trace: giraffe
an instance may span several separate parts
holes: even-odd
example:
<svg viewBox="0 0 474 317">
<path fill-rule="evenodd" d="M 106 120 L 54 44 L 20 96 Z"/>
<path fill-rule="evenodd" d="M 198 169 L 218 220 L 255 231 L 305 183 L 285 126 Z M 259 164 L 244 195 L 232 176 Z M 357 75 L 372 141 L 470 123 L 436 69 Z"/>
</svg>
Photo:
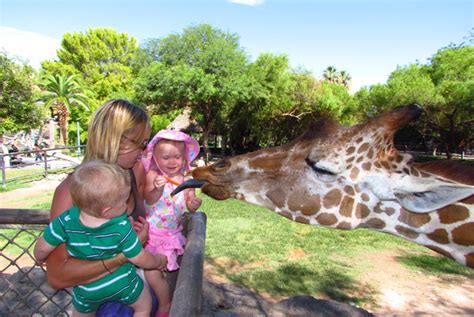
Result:
<svg viewBox="0 0 474 317">
<path fill-rule="evenodd" d="M 414 163 L 411 154 L 397 152 L 393 144 L 394 133 L 400 128 L 421 115 L 422 110 L 417 104 L 401 107 L 371 119 L 365 123 L 346 128 L 330 120 L 323 120 L 313 125 L 300 137 L 285 145 L 223 159 L 211 165 L 194 169 L 193 180 L 183 183 L 176 191 L 188 186 L 201 187 L 202 192 L 218 200 L 235 198 L 270 209 L 291 220 L 302 223 L 349 230 L 359 228 L 367 228 L 396 235 L 425 246 L 470 267 L 474 268 L 474 168 L 466 164 L 450 161 L 437 161 L 425 163 Z"/>
</svg>

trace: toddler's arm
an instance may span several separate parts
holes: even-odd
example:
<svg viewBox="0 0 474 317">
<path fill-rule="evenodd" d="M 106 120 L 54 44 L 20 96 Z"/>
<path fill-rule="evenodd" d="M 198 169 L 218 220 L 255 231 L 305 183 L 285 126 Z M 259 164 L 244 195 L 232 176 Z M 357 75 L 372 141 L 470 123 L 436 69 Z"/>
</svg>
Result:
<svg viewBox="0 0 474 317">
<path fill-rule="evenodd" d="M 146 175 L 146 179 L 145 192 L 144 197 L 147 204 L 151 205 L 156 203 L 160 198 L 163 193 L 164 186 L 166 182 L 165 178 L 161 176 L 155 171 L 150 170 Z"/>
<path fill-rule="evenodd" d="M 40 264 L 44 263 L 49 254 L 53 251 L 56 247 L 50 244 L 42 237 L 40 237 L 37 241 L 35 246 L 34 249 L 34 256 L 38 264 Z"/>
<path fill-rule="evenodd" d="M 134 264 L 144 269 L 155 269 L 162 270 L 166 269 L 167 264 L 167 260 L 166 256 L 159 254 L 155 256 L 148 252 L 144 250 L 142 250 L 139 254 L 132 258 L 129 258 L 129 261 Z"/>
<path fill-rule="evenodd" d="M 196 197 L 194 189 L 189 189 L 185 191 L 186 199 L 186 205 L 189 211 L 193 213 L 194 212 L 201 206 L 202 202 L 202 200 Z"/>
</svg>

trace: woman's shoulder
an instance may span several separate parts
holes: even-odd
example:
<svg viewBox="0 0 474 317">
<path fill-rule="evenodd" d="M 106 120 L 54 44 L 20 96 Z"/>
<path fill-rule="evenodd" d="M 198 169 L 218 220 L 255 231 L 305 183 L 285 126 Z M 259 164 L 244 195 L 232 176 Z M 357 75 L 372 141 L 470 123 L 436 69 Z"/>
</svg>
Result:
<svg viewBox="0 0 474 317">
<path fill-rule="evenodd" d="M 56 188 L 55 190 L 51 207 L 51 211 L 50 218 L 53 219 L 60 215 L 64 211 L 72 206 L 72 199 L 69 191 L 71 182 L 71 177 L 69 174 Z"/>
<path fill-rule="evenodd" d="M 144 180 L 146 176 L 146 173 L 145 168 L 141 160 L 140 161 L 139 159 L 132 169 L 134 175 L 137 180 L 137 181 Z"/>
</svg>

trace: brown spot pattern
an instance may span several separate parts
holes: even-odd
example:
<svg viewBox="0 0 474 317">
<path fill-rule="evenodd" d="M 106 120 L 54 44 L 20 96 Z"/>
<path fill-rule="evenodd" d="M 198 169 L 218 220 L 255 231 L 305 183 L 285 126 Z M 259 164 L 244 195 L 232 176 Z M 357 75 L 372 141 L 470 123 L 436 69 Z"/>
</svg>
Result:
<svg viewBox="0 0 474 317">
<path fill-rule="evenodd" d="M 309 220 L 307 218 L 299 216 L 298 215 L 295 219 L 296 222 L 305 224 L 309 224 Z"/>
<path fill-rule="evenodd" d="M 474 195 L 472 195 L 460 201 L 461 202 L 467 204 L 473 205 L 474 203 Z"/>
<path fill-rule="evenodd" d="M 342 197 L 341 191 L 338 189 L 333 189 L 324 196 L 323 201 L 323 205 L 326 209 L 327 208 L 333 207 L 339 205 L 340 202 Z"/>
<path fill-rule="evenodd" d="M 428 234 L 427 235 L 428 238 L 432 240 L 441 244 L 445 244 L 449 243 L 449 240 L 448 233 L 446 230 L 442 229 L 438 229 Z"/>
<path fill-rule="evenodd" d="M 398 225 L 395 228 L 397 232 L 406 237 L 410 239 L 416 239 L 419 235 L 418 233 L 413 230 L 409 228 Z"/>
<path fill-rule="evenodd" d="M 474 222 L 470 222 L 462 225 L 452 230 L 452 238 L 454 243 L 461 245 L 467 246 L 474 245 Z"/>
<path fill-rule="evenodd" d="M 436 246 L 430 245 L 426 245 L 426 247 L 449 258 L 453 259 L 453 256 L 448 252 L 447 251 Z"/>
<path fill-rule="evenodd" d="M 320 210 L 321 206 L 320 199 L 319 195 L 312 195 L 308 193 L 306 195 L 302 195 L 296 194 L 290 197 L 288 204 L 289 209 L 293 211 L 301 211 L 304 215 L 309 216 L 316 214 Z"/>
<path fill-rule="evenodd" d="M 362 164 L 362 168 L 367 171 L 368 171 L 370 170 L 372 165 L 370 164 L 372 163 L 367 162 Z"/>
<path fill-rule="evenodd" d="M 281 211 L 280 213 L 279 211 L 279 215 L 283 216 L 284 217 L 290 219 L 288 220 L 293 220 L 293 217 L 291 213 L 285 211 Z"/>
<path fill-rule="evenodd" d="M 371 218 L 373 219 L 370 219 L 363 224 L 363 227 L 370 228 L 378 229 L 382 229 L 386 226 L 385 222 L 381 220 L 376 218 Z"/>
<path fill-rule="evenodd" d="M 400 215 L 398 219 L 399 221 L 408 225 L 411 227 L 415 227 L 418 228 L 429 222 L 431 218 L 429 214 L 418 214 L 410 212 L 403 208 L 401 208 L 400 213 Z"/>
<path fill-rule="evenodd" d="M 348 196 L 344 196 L 344 197 L 341 203 L 339 210 L 342 216 L 349 217 L 352 215 L 352 211 L 354 203 L 354 199 L 352 197 Z"/>
<path fill-rule="evenodd" d="M 370 200 L 369 196 L 365 193 L 364 192 L 361 196 L 361 198 L 362 200 L 367 202 L 368 201 Z"/>
<path fill-rule="evenodd" d="M 341 222 L 337 225 L 338 230 L 339 229 L 348 230 L 352 229 L 352 225 L 350 223 L 343 221 Z"/>
<path fill-rule="evenodd" d="M 360 153 L 366 152 L 369 148 L 369 144 L 368 143 L 364 143 L 358 150 L 357 152 Z"/>
<path fill-rule="evenodd" d="M 468 253 L 470 254 L 466 254 L 465 257 L 466 261 L 466 265 L 469 267 L 474 268 L 474 253 Z"/>
<path fill-rule="evenodd" d="M 286 195 L 281 188 L 278 187 L 270 191 L 268 191 L 266 195 L 277 207 L 282 208 L 285 203 L 285 195 Z"/>
<path fill-rule="evenodd" d="M 349 195 L 353 196 L 355 193 L 353 187 L 349 186 L 345 186 L 344 188 L 344 192 L 348 194 Z"/>
<path fill-rule="evenodd" d="M 390 169 L 390 165 L 391 166 L 389 162 L 385 160 L 384 160 L 382 161 L 381 162 L 382 166 L 386 169 Z"/>
<path fill-rule="evenodd" d="M 267 171 L 272 170 L 277 170 L 281 168 L 284 160 L 287 156 L 289 154 L 285 153 L 276 153 L 264 159 L 260 158 L 262 157 L 257 157 L 249 161 L 249 167 L 252 169 L 262 169 Z"/>
<path fill-rule="evenodd" d="M 337 219 L 335 215 L 326 213 L 320 213 L 316 218 L 316 220 L 319 224 L 328 226 L 333 225 L 337 222 Z"/>
<path fill-rule="evenodd" d="M 370 213 L 370 209 L 364 204 L 362 204 L 358 203 L 355 212 L 355 216 L 359 219 L 361 219 L 366 218 Z"/>
<path fill-rule="evenodd" d="M 349 155 L 355 152 L 355 148 L 354 146 L 350 146 L 346 151 L 346 154 Z"/>
<path fill-rule="evenodd" d="M 390 207 L 389 207 L 385 209 L 386 214 L 389 215 L 389 216 L 394 214 L 395 213 L 395 209 Z"/>
<path fill-rule="evenodd" d="M 374 154 L 373 149 L 370 149 L 368 152 L 367 156 L 369 159 L 373 158 Z"/>
<path fill-rule="evenodd" d="M 458 205 L 449 205 L 438 210 L 438 213 L 441 223 L 448 224 L 454 223 L 460 221 L 467 219 L 469 216 L 469 211 L 467 207 Z"/>
</svg>

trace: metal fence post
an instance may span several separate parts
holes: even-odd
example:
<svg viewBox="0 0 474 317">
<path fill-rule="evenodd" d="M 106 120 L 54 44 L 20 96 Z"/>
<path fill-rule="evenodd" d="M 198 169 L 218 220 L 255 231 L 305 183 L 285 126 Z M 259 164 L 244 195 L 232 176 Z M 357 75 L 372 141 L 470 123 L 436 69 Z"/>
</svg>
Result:
<svg viewBox="0 0 474 317">
<path fill-rule="evenodd" d="M 6 188 L 6 172 L 5 167 L 4 154 L 1 154 L 0 157 L 0 161 L 2 172 L 2 190 L 5 190 Z"/>
<path fill-rule="evenodd" d="M 45 177 L 49 176 L 48 175 L 48 171 L 47 154 L 45 150 L 44 153 L 44 159 L 45 173 Z"/>
</svg>

